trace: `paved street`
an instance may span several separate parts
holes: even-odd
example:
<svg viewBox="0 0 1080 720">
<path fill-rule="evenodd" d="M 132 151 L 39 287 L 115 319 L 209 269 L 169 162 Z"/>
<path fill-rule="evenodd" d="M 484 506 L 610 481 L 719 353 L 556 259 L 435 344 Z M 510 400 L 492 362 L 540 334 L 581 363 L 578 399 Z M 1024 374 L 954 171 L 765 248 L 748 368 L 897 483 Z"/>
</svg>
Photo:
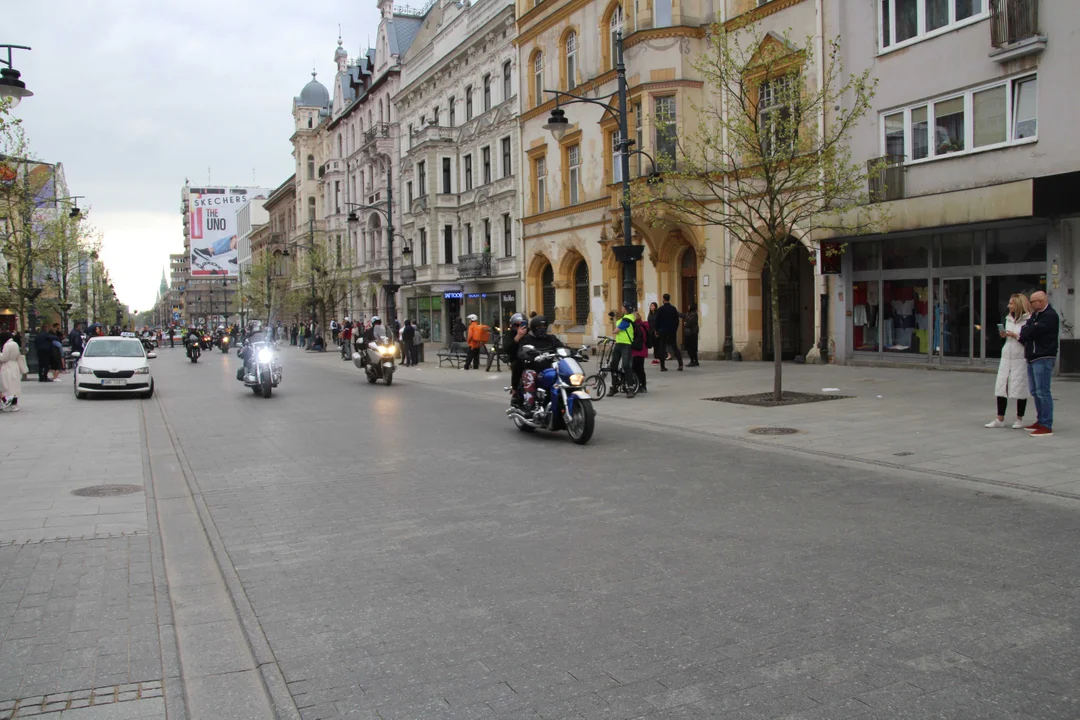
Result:
<svg viewBox="0 0 1080 720">
<path fill-rule="evenodd" d="M 827 454 L 752 445 L 734 436 L 753 424 L 794 425 L 800 442 L 822 427 L 837 436 L 864 412 L 865 397 L 770 412 L 688 400 L 751 380 L 685 372 L 651 376 L 649 397 L 604 400 L 593 444 L 579 449 L 562 436 L 518 433 L 503 415 L 494 375 L 401 369 L 393 387 L 369 386 L 350 364 L 285 348 L 285 382 L 269 401 L 255 396 L 235 381 L 236 357 L 209 353 L 195 366 L 167 348 L 155 362 L 158 394 L 154 401 L 75 401 L 58 387 L 29 384 L 22 414 L 0 419 L 23 433 L 45 411 L 109 420 L 92 426 L 105 443 L 119 422 L 142 417 L 143 431 L 121 448 L 151 481 L 143 534 L 78 543 L 147 542 L 156 577 L 155 547 L 163 547 L 165 588 L 156 589 L 159 624 L 175 635 L 179 650 L 163 645 L 159 675 L 170 717 L 235 717 L 205 701 L 265 689 L 255 717 L 348 718 L 1074 718 L 1080 715 L 1080 503 L 1068 498 L 961 480 L 960 473 L 931 475 Z M 64 554 L 30 535 L 0 550 L 0 606 L 6 631 L 0 663 L 20 648 L 47 645 L 11 634 L 11 617 L 26 610 L 29 550 L 65 569 Z M 66 514 L 66 478 L 12 486 L 4 473 L 5 494 L 52 498 L 43 510 Z M 930 384 L 949 379 L 963 399 L 990 376 L 916 372 Z M 862 377 L 911 372 L 825 368 L 830 388 Z M 5 684 L 0 712 L 19 701 Z M 32 438 L 43 451 L 66 436 Z M 168 667 L 179 661 L 184 694 L 169 696 L 182 682 Z M 17 455 L 34 466 L 28 438 Z M 1064 432 L 1046 441 L 1068 448 Z"/>
</svg>

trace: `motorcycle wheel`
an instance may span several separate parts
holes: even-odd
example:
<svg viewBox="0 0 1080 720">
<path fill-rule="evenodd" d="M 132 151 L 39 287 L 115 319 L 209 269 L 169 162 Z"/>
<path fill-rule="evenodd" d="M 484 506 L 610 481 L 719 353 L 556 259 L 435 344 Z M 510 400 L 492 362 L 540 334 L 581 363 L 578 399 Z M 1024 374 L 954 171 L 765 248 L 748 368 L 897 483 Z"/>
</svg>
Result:
<svg viewBox="0 0 1080 720">
<path fill-rule="evenodd" d="M 607 385 L 603 375 L 599 373 L 587 377 L 584 382 L 584 386 L 596 402 L 602 399 L 606 396 L 607 390 Z"/>
<path fill-rule="evenodd" d="M 388 386 L 392 385 L 393 375 L 393 373 L 387 373 L 384 377 L 385 385 Z"/>
<path fill-rule="evenodd" d="M 531 433 L 535 431 L 535 428 L 527 424 L 519 417 L 514 416 L 514 422 L 518 429 L 523 432 L 527 433 Z"/>
<path fill-rule="evenodd" d="M 198 356 L 194 354 L 190 354 L 190 359 L 192 363 L 196 363 L 198 359 Z"/>
<path fill-rule="evenodd" d="M 377 380 L 377 379 L 374 375 L 370 373 L 366 373 L 367 381 L 368 379 L 369 384 L 375 384 Z"/>
<path fill-rule="evenodd" d="M 251 388 L 254 394 L 259 395 L 263 394 L 262 393 L 262 389 L 260 385 L 252 385 Z"/>
<path fill-rule="evenodd" d="M 589 442 L 594 431 L 595 417 L 595 411 L 590 400 L 575 399 L 574 408 L 571 414 L 570 420 L 567 424 L 567 431 L 571 438 L 576 444 L 583 445 Z"/>
<path fill-rule="evenodd" d="M 636 374 L 632 372 L 623 378 L 623 389 L 627 399 L 633 398 L 636 394 L 639 388 L 639 380 Z"/>
<path fill-rule="evenodd" d="M 262 379 L 261 391 L 264 398 L 270 398 L 272 394 L 272 383 L 271 378 L 267 376 Z"/>
</svg>

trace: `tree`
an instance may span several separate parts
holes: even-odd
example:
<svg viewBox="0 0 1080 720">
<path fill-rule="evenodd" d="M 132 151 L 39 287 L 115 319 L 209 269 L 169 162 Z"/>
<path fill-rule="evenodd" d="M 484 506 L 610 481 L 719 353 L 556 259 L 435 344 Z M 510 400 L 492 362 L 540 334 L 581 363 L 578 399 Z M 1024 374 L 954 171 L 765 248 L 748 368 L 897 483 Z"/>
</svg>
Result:
<svg viewBox="0 0 1080 720">
<path fill-rule="evenodd" d="M 708 51 L 692 62 L 704 81 L 704 104 L 691 103 L 691 132 L 675 132 L 667 117 L 654 118 L 658 132 L 657 160 L 661 176 L 635 185 L 635 198 L 653 222 L 662 223 L 664 215 L 692 225 L 723 227 L 730 237 L 764 255 L 764 266 L 769 276 L 774 357 L 774 401 L 782 401 L 781 331 L 778 277 L 783 261 L 805 240 L 812 242 L 825 231 L 855 234 L 868 231 L 881 220 L 859 210 L 869 204 L 868 177 L 880 169 L 853 163 L 848 146 L 852 130 L 870 109 L 876 86 L 868 71 L 847 76 L 841 63 L 839 39 L 826 42 L 821 63 L 815 63 L 815 37 L 796 45 L 788 36 L 762 31 L 758 24 L 749 23 L 731 31 L 716 23 L 710 30 Z"/>
<path fill-rule="evenodd" d="M 329 320 L 335 317 L 339 308 L 344 306 L 365 277 L 354 275 L 353 270 L 356 263 L 350 246 L 340 236 L 316 235 L 309 246 L 301 246 L 300 254 L 292 265 L 293 273 L 291 285 L 294 295 L 293 302 L 309 308 L 314 304 L 314 312 L 322 328 L 326 330 Z"/>
<path fill-rule="evenodd" d="M 72 218 L 70 211 L 62 211 L 56 213 L 54 218 L 40 224 L 41 252 L 38 260 L 39 272 L 45 272 L 44 281 L 52 286 L 42 297 L 40 304 L 58 314 L 66 332 L 72 309 L 78 308 L 77 316 L 87 317 L 85 312 L 86 296 L 83 278 L 91 251 L 98 249 L 97 231 L 86 221 L 86 210 Z"/>
</svg>

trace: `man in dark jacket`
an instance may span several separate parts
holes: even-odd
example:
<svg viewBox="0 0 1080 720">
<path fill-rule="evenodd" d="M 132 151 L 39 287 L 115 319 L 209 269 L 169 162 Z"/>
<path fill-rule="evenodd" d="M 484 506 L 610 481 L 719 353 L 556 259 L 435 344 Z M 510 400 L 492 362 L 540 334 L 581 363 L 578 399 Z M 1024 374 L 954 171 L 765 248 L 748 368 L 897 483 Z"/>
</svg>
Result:
<svg viewBox="0 0 1080 720">
<path fill-rule="evenodd" d="M 511 380 L 512 404 L 521 404 L 520 384 L 523 367 L 523 363 L 519 358 L 519 353 L 521 342 L 528 332 L 528 327 L 524 317 L 521 313 L 514 313 L 510 319 L 510 327 L 503 337 L 501 352 L 509 359 L 511 374 Z"/>
<path fill-rule="evenodd" d="M 77 352 L 81 353 L 83 350 L 83 344 L 82 335 L 79 324 L 76 324 L 69 334 L 68 336 L 71 352 Z"/>
<path fill-rule="evenodd" d="M 35 337 L 35 347 L 37 355 L 39 382 L 53 382 L 49 377 L 49 372 L 53 364 L 53 341 L 55 337 L 49 330 L 47 326 L 42 325 Z"/>
<path fill-rule="evenodd" d="M 528 326 L 528 332 L 519 342 L 518 358 L 523 364 L 522 382 L 523 398 L 524 403 L 528 409 L 532 410 L 535 404 L 535 397 L 537 372 L 540 368 L 535 364 L 535 357 L 540 354 L 547 353 L 565 345 L 555 336 L 547 332 L 547 322 L 545 316 L 537 315 L 530 320 Z"/>
<path fill-rule="evenodd" d="M 668 348 L 673 353 L 678 363 L 678 370 L 683 371 L 683 359 L 679 349 L 677 336 L 680 322 L 683 316 L 670 302 L 670 294 L 663 294 L 663 303 L 657 311 L 656 316 L 656 331 L 660 348 L 660 363 L 662 372 L 668 371 L 665 365 Z"/>
<path fill-rule="evenodd" d="M 1028 428 L 1032 436 L 1052 436 L 1053 416 L 1053 402 L 1051 394 L 1051 379 L 1059 347 L 1059 318 L 1056 312 L 1049 304 L 1047 295 L 1040 290 L 1031 295 L 1030 299 L 1033 310 L 1032 315 L 1020 332 L 1017 339 L 1024 345 L 1029 384 L 1037 415 L 1036 423 Z"/>
<path fill-rule="evenodd" d="M 414 348 L 415 334 L 416 330 L 409 318 L 404 321 L 404 327 L 401 334 L 403 349 L 404 366 L 416 365 L 415 358 Z"/>
</svg>

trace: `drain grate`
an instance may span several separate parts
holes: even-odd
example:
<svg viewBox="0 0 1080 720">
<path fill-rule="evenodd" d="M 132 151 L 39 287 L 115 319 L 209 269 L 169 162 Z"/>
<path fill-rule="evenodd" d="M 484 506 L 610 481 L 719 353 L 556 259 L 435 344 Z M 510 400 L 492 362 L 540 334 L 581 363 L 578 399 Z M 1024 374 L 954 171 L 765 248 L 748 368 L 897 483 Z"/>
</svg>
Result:
<svg viewBox="0 0 1080 720">
<path fill-rule="evenodd" d="M 139 492 L 143 490 L 143 486 L 139 485 L 117 484 L 107 484 L 105 485 L 99 485 L 82 488 L 72 491 L 73 495 L 84 497 L 106 497 L 124 495 Z"/>
<path fill-rule="evenodd" d="M 799 432 L 797 429 L 785 427 L 756 427 L 751 429 L 747 432 L 754 435 L 769 436 L 779 436 L 795 434 Z"/>
</svg>

